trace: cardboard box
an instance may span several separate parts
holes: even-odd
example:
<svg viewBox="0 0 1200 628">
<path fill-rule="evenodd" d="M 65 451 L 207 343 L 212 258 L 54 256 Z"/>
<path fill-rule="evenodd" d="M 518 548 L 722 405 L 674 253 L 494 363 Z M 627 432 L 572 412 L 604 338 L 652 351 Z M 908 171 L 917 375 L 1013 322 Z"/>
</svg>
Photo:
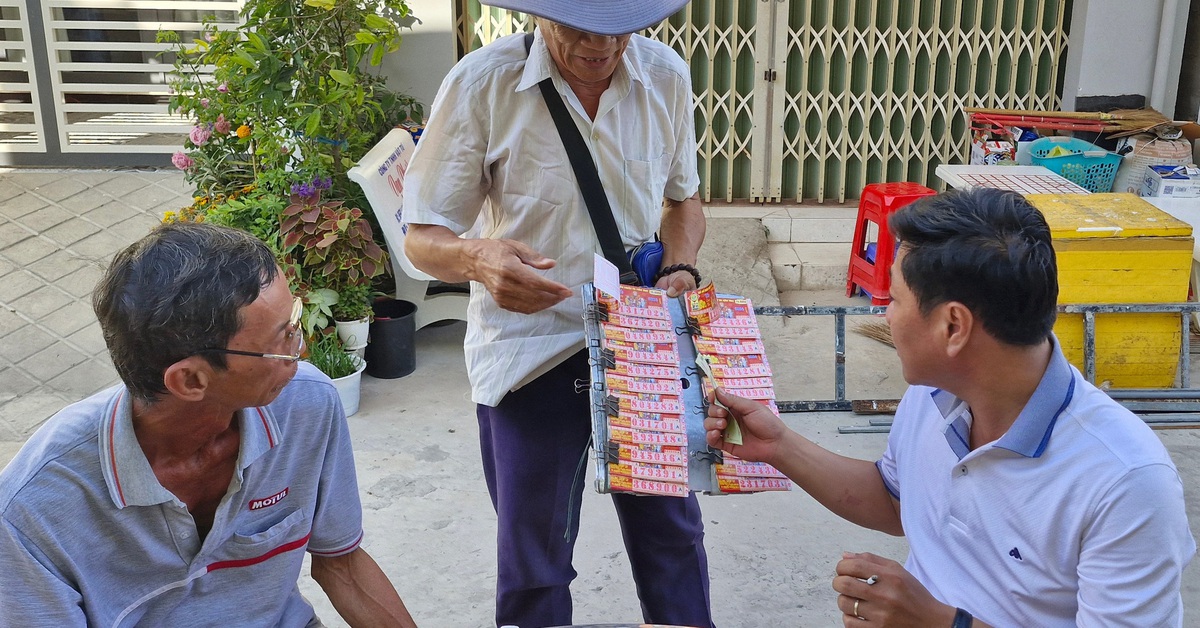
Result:
<svg viewBox="0 0 1200 628">
<path fill-rule="evenodd" d="M 1003 140 L 982 140 L 977 138 L 972 141 L 970 160 L 970 165 L 996 165 L 1002 162 L 1016 162 L 1016 150 L 1012 142 Z"/>
<path fill-rule="evenodd" d="M 1157 165 L 1147 167 L 1146 172 L 1140 192 L 1140 196 L 1147 197 L 1200 198 L 1200 169 L 1194 165 L 1186 166 L 1167 166 Z"/>
</svg>

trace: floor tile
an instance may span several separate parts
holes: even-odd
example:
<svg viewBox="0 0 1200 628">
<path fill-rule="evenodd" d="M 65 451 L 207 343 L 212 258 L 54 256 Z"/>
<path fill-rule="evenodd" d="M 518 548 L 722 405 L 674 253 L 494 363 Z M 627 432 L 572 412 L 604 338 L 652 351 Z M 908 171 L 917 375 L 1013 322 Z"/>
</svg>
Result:
<svg viewBox="0 0 1200 628">
<path fill-rule="evenodd" d="M 84 192 L 63 200 L 57 203 L 61 207 L 68 211 L 81 216 L 112 201 L 112 197 L 94 188 L 90 188 Z"/>
<path fill-rule="evenodd" d="M 36 354 L 55 343 L 56 339 L 50 334 L 32 325 L 27 325 L 17 333 L 6 336 L 0 346 L 0 356 L 12 363 L 19 363 Z"/>
<path fill-rule="evenodd" d="M 89 357 L 62 342 L 55 342 L 41 351 L 32 355 L 18 363 L 21 368 L 25 370 L 32 376 L 42 381 L 48 381 L 72 367 L 85 361 Z"/>
<path fill-rule="evenodd" d="M 2 254 L 8 259 L 21 266 L 26 266 L 46 256 L 60 248 L 58 244 L 41 236 L 33 236 L 4 248 Z"/>
<path fill-rule="evenodd" d="M 93 312 L 93 320 L 85 327 L 67 337 L 67 341 L 73 345 L 79 348 L 85 353 L 94 357 L 99 356 L 105 361 L 110 361 L 108 356 L 107 349 L 99 323 L 95 321 Z"/>
<path fill-rule="evenodd" d="M 119 378 L 111 363 L 90 359 L 72 367 L 48 382 L 50 387 L 70 397 L 84 398 L 98 391 L 111 386 L 119 382 Z"/>
<path fill-rule="evenodd" d="M 99 232 L 102 228 L 82 218 L 73 218 L 43 232 L 42 235 L 65 247 L 69 246 Z"/>
<path fill-rule="evenodd" d="M 69 299 L 63 306 L 39 318 L 36 323 L 57 335 L 65 338 L 96 321 L 95 315 L 89 303 L 72 299 Z"/>
<path fill-rule="evenodd" d="M 19 218 L 24 216 L 31 212 L 46 206 L 50 203 L 35 195 L 25 192 L 16 196 L 3 201 L 0 205 L 0 215 L 12 218 Z"/>
<path fill-rule="evenodd" d="M 102 276 L 102 271 L 91 263 L 55 281 L 55 285 L 75 297 L 83 297 L 90 294 Z M 104 263 L 109 262 L 106 257 Z M 0 278 L 1 283 L 4 278 Z"/>
<path fill-rule="evenodd" d="M 39 381 L 31 377 L 23 371 L 15 368 L 10 367 L 0 370 L 0 399 L 7 399 L 19 395 L 25 394 L 39 386 Z"/>
<path fill-rule="evenodd" d="M 0 219 L 0 255 L 10 247 L 35 235 L 34 232 L 18 223 L 7 221 Z"/>
<path fill-rule="evenodd" d="M 9 304 L 14 300 L 45 285 L 43 280 L 24 270 L 16 270 L 0 277 L 0 303 Z"/>
<path fill-rule="evenodd" d="M 66 221 L 75 215 L 55 204 L 52 204 L 45 207 L 20 218 L 19 224 L 23 226 L 27 229 L 36 232 L 42 232 Z"/>
<path fill-rule="evenodd" d="M 0 407 L 0 415 L 16 432 L 21 439 L 26 438 L 34 432 L 44 422 L 64 407 L 70 403 L 64 396 L 56 393 L 35 391 L 16 398 Z"/>
<path fill-rule="evenodd" d="M 51 201 L 58 201 L 82 192 L 90 186 L 76 179 L 72 176 L 67 176 L 44 184 L 32 190 L 35 193 Z"/>
<path fill-rule="evenodd" d="M 141 213 L 141 209 L 130 205 L 120 200 L 112 200 L 97 208 L 84 214 L 87 219 L 101 226 L 106 227 L 113 225 Z"/>
<path fill-rule="evenodd" d="M 13 301 L 9 305 L 19 313 L 35 321 L 76 301 L 55 286 L 47 285 Z"/>
<path fill-rule="evenodd" d="M 87 261 L 68 251 L 58 250 L 24 268 L 34 273 L 44 280 L 52 282 L 63 277 L 88 264 Z"/>
</svg>

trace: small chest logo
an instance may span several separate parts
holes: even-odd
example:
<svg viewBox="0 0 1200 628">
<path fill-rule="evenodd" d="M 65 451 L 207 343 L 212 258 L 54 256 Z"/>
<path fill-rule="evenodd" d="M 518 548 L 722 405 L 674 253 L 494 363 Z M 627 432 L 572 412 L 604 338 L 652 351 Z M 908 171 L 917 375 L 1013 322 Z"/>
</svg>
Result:
<svg viewBox="0 0 1200 628">
<path fill-rule="evenodd" d="M 1008 553 L 1008 555 L 1019 561 L 1023 561 L 1020 553 L 1017 547 L 1013 547 Z"/>
<path fill-rule="evenodd" d="M 283 490 L 271 496 L 265 498 L 252 500 L 249 503 L 249 510 L 256 510 L 272 506 L 283 500 L 289 494 L 289 488 L 284 488 Z"/>
</svg>

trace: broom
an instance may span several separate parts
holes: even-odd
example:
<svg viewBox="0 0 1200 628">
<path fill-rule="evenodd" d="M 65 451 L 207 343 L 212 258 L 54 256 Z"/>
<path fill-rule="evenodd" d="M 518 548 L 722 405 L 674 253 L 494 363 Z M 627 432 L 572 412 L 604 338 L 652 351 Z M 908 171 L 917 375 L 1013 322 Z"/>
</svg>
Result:
<svg viewBox="0 0 1200 628">
<path fill-rule="evenodd" d="M 1133 109 L 1122 109 L 1109 112 L 1068 112 L 964 107 L 963 111 L 969 114 L 996 115 L 1018 118 L 1027 123 L 1050 123 L 1067 120 L 1086 120 L 1102 122 L 1107 132 L 1114 133 L 1113 137 L 1120 137 L 1146 131 L 1171 121 L 1153 108 Z"/>
<path fill-rule="evenodd" d="M 857 325 L 854 329 L 854 332 L 882 343 L 894 348 L 890 326 L 884 321 L 880 320 L 877 320 Z"/>
</svg>

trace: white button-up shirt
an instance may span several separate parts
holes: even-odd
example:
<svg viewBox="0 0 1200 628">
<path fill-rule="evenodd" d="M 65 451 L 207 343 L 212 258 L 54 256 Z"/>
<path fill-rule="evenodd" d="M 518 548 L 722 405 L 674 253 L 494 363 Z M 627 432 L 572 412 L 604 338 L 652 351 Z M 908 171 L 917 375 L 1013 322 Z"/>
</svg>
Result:
<svg viewBox="0 0 1200 628">
<path fill-rule="evenodd" d="M 602 251 L 564 148 L 537 84 L 550 76 L 591 151 L 627 250 L 652 238 L 660 223 L 663 197 L 684 201 L 698 190 L 692 97 L 688 66 L 666 45 L 634 34 L 607 90 L 603 93 L 594 122 L 561 77 L 539 32 L 527 57 L 522 34 L 503 38 L 462 58 L 443 82 L 406 175 L 403 218 L 406 223 L 442 225 L 461 235 L 477 225 L 481 237 L 522 241 L 558 263 L 543 276 L 576 289 L 592 279 L 593 255 Z M 572 298 L 531 316 L 502 310 L 482 285 L 472 281 L 465 354 L 475 402 L 495 407 L 504 396 L 583 348 L 582 298 Z"/>
</svg>

